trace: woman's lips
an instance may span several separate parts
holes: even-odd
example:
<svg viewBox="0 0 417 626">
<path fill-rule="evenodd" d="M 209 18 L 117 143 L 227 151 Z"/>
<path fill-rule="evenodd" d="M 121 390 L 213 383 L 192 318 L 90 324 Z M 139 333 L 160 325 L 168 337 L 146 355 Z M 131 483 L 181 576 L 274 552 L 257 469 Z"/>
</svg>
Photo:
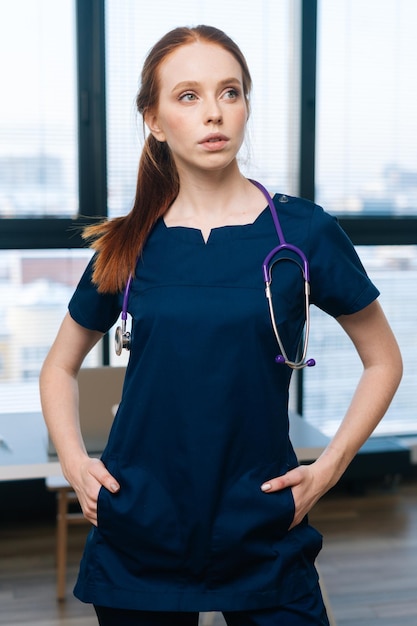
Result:
<svg viewBox="0 0 417 626">
<path fill-rule="evenodd" d="M 212 134 L 208 135 L 202 139 L 199 143 L 201 145 L 206 149 L 210 151 L 215 151 L 223 148 L 229 140 L 227 136 L 217 133 Z"/>
</svg>

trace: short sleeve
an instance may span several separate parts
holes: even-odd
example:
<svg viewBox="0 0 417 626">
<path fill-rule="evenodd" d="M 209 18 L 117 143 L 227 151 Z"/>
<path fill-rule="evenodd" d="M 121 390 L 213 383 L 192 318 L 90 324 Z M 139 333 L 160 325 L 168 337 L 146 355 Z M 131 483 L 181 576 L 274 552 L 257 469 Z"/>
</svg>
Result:
<svg viewBox="0 0 417 626">
<path fill-rule="evenodd" d="M 88 329 L 106 333 L 113 325 L 116 321 L 121 311 L 121 298 L 119 294 L 103 294 L 98 292 L 96 287 L 92 281 L 92 275 L 95 256 L 90 261 L 69 303 L 68 308 L 71 317 L 80 325 Z"/>
<path fill-rule="evenodd" d="M 315 206 L 311 223 L 310 236 L 310 272 L 311 302 L 327 313 L 335 317 L 355 313 L 366 307 L 379 296 L 379 292 L 368 276 L 352 243 L 335 218 L 326 213 L 321 207 Z"/>
</svg>

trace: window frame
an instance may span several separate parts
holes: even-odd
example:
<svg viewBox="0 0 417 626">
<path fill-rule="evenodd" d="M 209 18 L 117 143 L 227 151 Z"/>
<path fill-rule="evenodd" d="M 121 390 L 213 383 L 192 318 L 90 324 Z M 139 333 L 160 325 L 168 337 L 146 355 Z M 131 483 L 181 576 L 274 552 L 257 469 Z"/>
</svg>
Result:
<svg viewBox="0 0 417 626">
<path fill-rule="evenodd" d="M 81 227 L 100 217 L 107 217 L 106 105 L 105 64 L 105 0 L 75 0 L 76 21 L 77 78 L 79 212 L 76 219 L 48 218 L 26 218 L 20 219 L 0 218 L 0 249 L 35 249 L 80 248 L 85 246 L 81 236 Z M 318 0 L 301 0 L 301 61 L 299 159 L 299 195 L 313 201 L 315 196 L 316 79 L 317 73 L 317 20 Z M 385 217 L 341 216 L 337 218 L 355 245 L 404 245 L 416 243 L 417 217 L 389 216 Z M 301 415 L 303 407 L 302 370 L 296 384 L 296 408 Z M 103 344 L 103 364 L 109 364 L 109 338 Z"/>
</svg>

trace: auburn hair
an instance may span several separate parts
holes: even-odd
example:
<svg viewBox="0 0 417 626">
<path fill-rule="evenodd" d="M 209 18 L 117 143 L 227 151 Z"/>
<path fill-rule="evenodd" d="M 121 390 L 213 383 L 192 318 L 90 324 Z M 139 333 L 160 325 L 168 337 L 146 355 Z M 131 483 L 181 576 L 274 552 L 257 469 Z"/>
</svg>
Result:
<svg viewBox="0 0 417 626">
<path fill-rule="evenodd" d="M 132 209 L 127 215 L 85 227 L 83 237 L 96 252 L 93 273 L 93 281 L 101 293 L 115 293 L 123 291 L 130 274 L 134 273 L 137 261 L 148 237 L 158 219 L 164 215 L 179 193 L 179 176 L 167 142 L 159 142 L 150 133 L 146 138 L 140 159 L 138 171 L 135 197 Z M 159 67 L 166 58 L 179 47 L 199 41 L 217 44 L 233 55 L 241 66 L 244 95 L 249 109 L 249 95 L 251 87 L 251 77 L 245 58 L 237 44 L 222 31 L 210 26 L 201 25 L 192 28 L 184 27 L 175 28 L 162 37 L 151 49 L 143 65 L 140 87 L 136 99 L 137 110 L 143 117 L 146 113 L 157 109 L 159 97 Z"/>
</svg>

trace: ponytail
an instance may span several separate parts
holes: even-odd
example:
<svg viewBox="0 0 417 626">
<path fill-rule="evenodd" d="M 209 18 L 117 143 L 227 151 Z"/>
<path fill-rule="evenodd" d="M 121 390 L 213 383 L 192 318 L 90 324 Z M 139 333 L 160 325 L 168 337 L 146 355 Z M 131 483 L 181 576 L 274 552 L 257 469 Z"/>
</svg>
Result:
<svg viewBox="0 0 417 626">
<path fill-rule="evenodd" d="M 140 160 L 134 204 L 128 215 L 87 227 L 84 231 L 83 236 L 97 253 L 93 273 L 93 281 L 101 293 L 117 293 L 123 291 L 130 274 L 135 272 L 137 260 L 143 249 L 147 238 L 160 217 L 164 215 L 179 193 L 179 176 L 170 150 L 167 144 L 157 140 L 150 134 L 146 140 Z M 193 28 L 179 27 L 169 32 L 156 43 L 146 58 L 141 75 L 141 86 L 136 98 L 137 109 L 144 119 L 145 113 L 157 110 L 159 95 L 159 67 L 166 57 L 180 47 L 201 40 L 218 45 L 233 55 L 240 64 L 242 71 L 245 98 L 249 107 L 249 94 L 251 86 L 251 79 L 245 58 L 236 43 L 223 32 L 213 27 L 201 25 Z"/>
<path fill-rule="evenodd" d="M 93 273 L 93 281 L 101 293 L 115 293 L 123 291 L 130 274 L 134 273 L 137 261 L 143 249 L 146 240 L 158 219 L 163 216 L 178 194 L 179 184 L 176 167 L 167 144 L 158 141 L 150 134 L 146 141 L 140 160 L 134 205 L 128 215 L 87 227 L 83 233 L 83 238 L 91 243 L 91 247 L 97 252 Z"/>
</svg>

